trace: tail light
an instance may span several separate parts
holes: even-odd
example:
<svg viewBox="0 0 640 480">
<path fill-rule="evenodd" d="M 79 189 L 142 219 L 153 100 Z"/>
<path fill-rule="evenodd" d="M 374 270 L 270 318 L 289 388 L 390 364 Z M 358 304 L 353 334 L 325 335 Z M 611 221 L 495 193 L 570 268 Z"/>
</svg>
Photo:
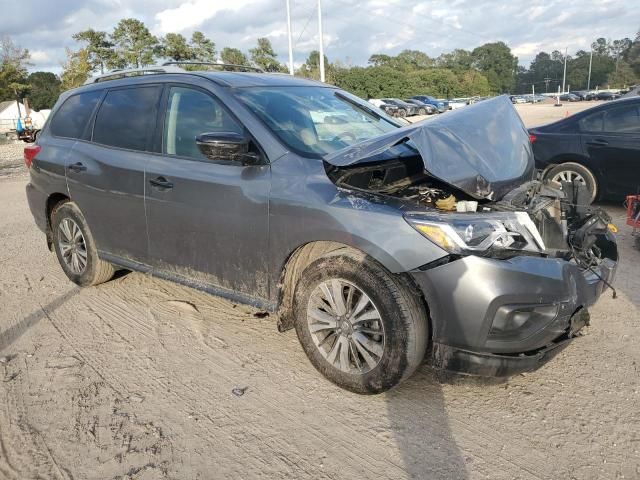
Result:
<svg viewBox="0 0 640 480">
<path fill-rule="evenodd" d="M 40 152 L 41 148 L 40 146 L 31 144 L 33 145 L 29 145 L 25 146 L 24 151 L 24 161 L 27 168 L 31 168 L 32 162 L 36 155 Z"/>
<path fill-rule="evenodd" d="M 536 135 L 529 133 L 529 140 L 531 144 L 535 143 L 535 142 L 537 139 Z"/>
</svg>

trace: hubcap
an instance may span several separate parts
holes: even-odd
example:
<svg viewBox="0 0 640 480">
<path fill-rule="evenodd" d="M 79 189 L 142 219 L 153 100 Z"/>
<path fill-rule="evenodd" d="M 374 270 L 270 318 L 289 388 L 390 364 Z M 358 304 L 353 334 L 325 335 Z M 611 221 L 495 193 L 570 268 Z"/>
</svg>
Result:
<svg viewBox="0 0 640 480">
<path fill-rule="evenodd" d="M 62 258 L 67 267 L 75 274 L 80 274 L 85 270 L 87 262 L 87 254 L 85 240 L 83 235 L 79 227 L 73 219 L 69 218 L 64 218 L 60 223 L 58 228 L 59 232 L 58 239 L 58 244 Z"/>
<path fill-rule="evenodd" d="M 579 173 L 568 170 L 564 170 L 566 171 L 561 171 L 552 177 L 551 181 L 561 186 L 561 182 L 567 182 L 571 183 L 575 180 L 582 185 L 586 185 L 586 181 Z"/>
<path fill-rule="evenodd" d="M 383 355 L 385 340 L 384 329 L 379 311 L 368 295 L 348 281 L 340 279 L 331 279 L 321 283 L 315 288 L 310 297 L 307 310 L 308 327 L 314 343 L 322 355 L 332 366 L 346 373 L 361 374 L 368 372 L 377 366 Z"/>
</svg>

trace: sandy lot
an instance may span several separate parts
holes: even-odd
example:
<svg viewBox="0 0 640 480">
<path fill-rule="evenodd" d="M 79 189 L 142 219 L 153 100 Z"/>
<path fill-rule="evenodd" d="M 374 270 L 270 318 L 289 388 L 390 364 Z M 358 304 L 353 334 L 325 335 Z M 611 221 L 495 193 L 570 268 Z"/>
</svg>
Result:
<svg viewBox="0 0 640 480">
<path fill-rule="evenodd" d="M 68 282 L 31 219 L 23 190 L 27 177 L 17 168 L 0 170 L 0 466 L 0 479 L 77 479 L 346 478 L 489 479 L 640 479 L 640 277 L 640 251 L 634 249 L 630 229 L 622 225 L 623 209 L 607 204 L 621 229 L 619 239 L 623 257 L 616 282 L 618 300 L 607 293 L 592 310 L 592 327 L 542 370 L 501 383 L 440 376 L 424 365 L 413 378 L 389 393 L 366 398 L 340 390 L 321 378 L 306 359 L 293 332 L 277 333 L 274 317 L 256 318 L 256 310 L 141 274 L 130 273 L 98 287 L 80 290 Z M 523 116 L 535 111 L 535 123 L 551 114 L 541 105 L 518 107 Z M 234 388 L 246 389 L 241 397 L 231 393 Z"/>
</svg>

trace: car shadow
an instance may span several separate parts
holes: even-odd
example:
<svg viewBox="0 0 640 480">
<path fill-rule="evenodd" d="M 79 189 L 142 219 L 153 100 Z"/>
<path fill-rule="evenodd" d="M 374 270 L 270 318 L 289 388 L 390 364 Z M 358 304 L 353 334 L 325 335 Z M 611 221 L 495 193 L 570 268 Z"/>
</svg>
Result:
<svg viewBox="0 0 640 480">
<path fill-rule="evenodd" d="M 12 344 L 49 314 L 61 306 L 78 293 L 79 288 L 73 288 L 25 317 L 17 323 L 8 327 L 0 332 L 0 353 Z"/>
<path fill-rule="evenodd" d="M 457 444 L 451 430 L 441 383 L 437 374 L 429 365 L 423 364 L 412 377 L 385 395 L 390 426 L 401 454 L 408 478 L 438 480 L 436 479 L 459 480 L 468 478 L 464 456 Z"/>
</svg>

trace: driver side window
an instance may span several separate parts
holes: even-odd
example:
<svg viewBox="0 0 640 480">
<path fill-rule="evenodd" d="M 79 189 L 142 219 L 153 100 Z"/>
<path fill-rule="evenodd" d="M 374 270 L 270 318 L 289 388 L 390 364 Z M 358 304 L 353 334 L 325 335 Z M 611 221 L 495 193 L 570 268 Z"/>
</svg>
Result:
<svg viewBox="0 0 640 480">
<path fill-rule="evenodd" d="M 163 150 L 165 154 L 186 157 L 201 160 L 207 159 L 200 151 L 196 143 L 195 137 L 203 133 L 226 132 L 243 133 L 243 128 L 222 106 L 219 101 L 210 95 L 192 88 L 178 87 L 171 87 L 169 93 L 163 133 Z"/>
</svg>

